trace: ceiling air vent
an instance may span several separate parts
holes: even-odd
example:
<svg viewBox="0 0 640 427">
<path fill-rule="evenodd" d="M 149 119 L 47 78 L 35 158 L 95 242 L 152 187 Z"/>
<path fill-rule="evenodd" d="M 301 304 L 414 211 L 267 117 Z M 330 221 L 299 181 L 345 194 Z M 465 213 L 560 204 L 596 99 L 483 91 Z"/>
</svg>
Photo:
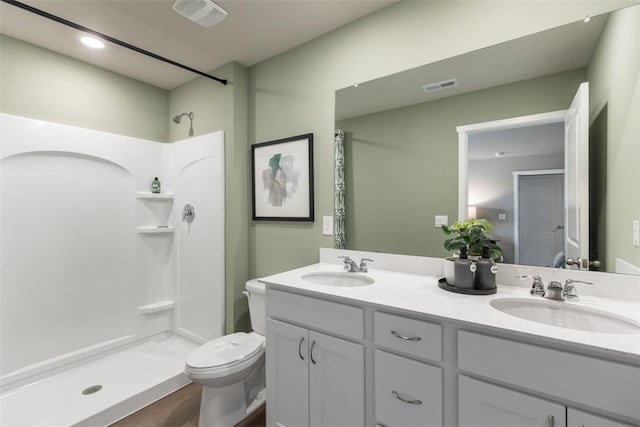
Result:
<svg viewBox="0 0 640 427">
<path fill-rule="evenodd" d="M 423 86 L 423 90 L 427 93 L 457 86 L 457 80 L 455 79 L 448 79 L 450 80 L 440 81 L 442 82 L 433 83 Z"/>
<path fill-rule="evenodd" d="M 173 6 L 173 10 L 190 20 L 204 27 L 210 27 L 221 21 L 227 16 L 227 12 L 217 4 L 210 0 L 176 0 Z"/>
</svg>

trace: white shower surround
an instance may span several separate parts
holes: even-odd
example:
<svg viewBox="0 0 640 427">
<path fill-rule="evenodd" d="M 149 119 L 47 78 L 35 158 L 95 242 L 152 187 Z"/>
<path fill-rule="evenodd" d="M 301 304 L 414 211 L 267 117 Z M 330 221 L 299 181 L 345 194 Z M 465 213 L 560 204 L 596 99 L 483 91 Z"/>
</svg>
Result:
<svg viewBox="0 0 640 427">
<path fill-rule="evenodd" d="M 131 347 L 161 333 L 176 332 L 198 343 L 221 336 L 224 331 L 224 135 L 222 131 L 167 144 L 4 114 L 0 114 L 1 241 L 0 324 L 0 385 L 4 391 L 28 384 L 105 352 Z M 150 198 L 145 195 L 154 176 L 161 178 L 163 192 L 174 193 L 164 198 Z M 181 220 L 182 206 L 191 203 L 197 212 L 194 222 L 188 225 Z M 160 233 L 141 233 L 141 227 L 151 227 Z M 156 229 L 158 225 L 174 226 L 173 230 Z"/>
</svg>

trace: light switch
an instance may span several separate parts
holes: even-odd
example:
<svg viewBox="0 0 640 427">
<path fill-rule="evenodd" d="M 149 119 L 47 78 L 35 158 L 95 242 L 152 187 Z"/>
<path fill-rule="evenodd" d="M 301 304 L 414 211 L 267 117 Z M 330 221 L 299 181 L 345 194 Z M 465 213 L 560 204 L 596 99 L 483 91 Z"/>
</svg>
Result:
<svg viewBox="0 0 640 427">
<path fill-rule="evenodd" d="M 498 220 L 501 221 L 506 221 L 507 217 L 507 214 L 505 212 L 502 212 L 498 213 Z"/>
<path fill-rule="evenodd" d="M 333 216 L 324 216 L 322 217 L 323 221 L 322 223 L 323 231 L 323 235 L 328 236 L 334 235 L 333 234 L 333 229 L 334 225 Z"/>
<path fill-rule="evenodd" d="M 632 221 L 632 226 L 633 232 L 632 230 L 633 238 L 633 246 L 637 248 L 640 247 L 640 220 L 636 219 Z"/>
<path fill-rule="evenodd" d="M 448 225 L 448 216 L 446 215 L 436 215 L 435 217 L 434 226 L 438 228 L 439 228 L 444 225 Z"/>
</svg>

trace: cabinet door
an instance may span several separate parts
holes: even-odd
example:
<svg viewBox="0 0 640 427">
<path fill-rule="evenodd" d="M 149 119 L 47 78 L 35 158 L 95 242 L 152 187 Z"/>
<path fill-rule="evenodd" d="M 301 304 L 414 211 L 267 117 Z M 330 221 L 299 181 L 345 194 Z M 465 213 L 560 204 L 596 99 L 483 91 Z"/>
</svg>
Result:
<svg viewBox="0 0 640 427">
<path fill-rule="evenodd" d="M 565 406 L 557 404 L 521 393 L 485 383 L 459 375 L 459 427 L 566 427 Z"/>
<path fill-rule="evenodd" d="M 355 427 L 364 425 L 364 346 L 311 331 L 309 335 L 309 370 L 310 426 L 315 427 L 324 426 L 328 427 L 341 426 Z"/>
<path fill-rule="evenodd" d="M 572 408 L 567 408 L 567 427 L 631 427 L 631 425 L 622 423 L 583 412 Z"/>
<path fill-rule="evenodd" d="M 397 427 L 411 427 L 418 426 L 439 427 L 443 426 L 442 369 L 376 349 L 375 354 L 375 413 L 376 419 L 380 424 Z"/>
<path fill-rule="evenodd" d="M 309 388 L 308 365 L 308 333 L 306 329 L 270 319 L 267 319 L 266 373 L 267 393 L 267 426 L 300 427 L 309 426 Z"/>
</svg>

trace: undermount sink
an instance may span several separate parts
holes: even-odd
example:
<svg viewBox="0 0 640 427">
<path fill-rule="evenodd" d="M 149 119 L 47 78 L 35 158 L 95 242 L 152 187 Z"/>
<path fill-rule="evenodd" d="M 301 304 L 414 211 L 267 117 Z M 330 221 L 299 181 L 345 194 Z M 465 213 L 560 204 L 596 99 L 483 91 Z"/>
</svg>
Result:
<svg viewBox="0 0 640 427">
<path fill-rule="evenodd" d="M 609 313 L 589 308 L 577 306 L 570 303 L 541 300 L 537 301 L 529 299 L 517 298 L 504 298 L 491 301 L 489 305 L 502 312 L 523 319 L 535 322 L 564 328 L 592 332 L 619 334 L 629 334 L 640 333 L 640 324 Z"/>
<path fill-rule="evenodd" d="M 303 279 L 307 281 L 315 284 L 338 287 L 355 287 L 371 285 L 375 281 L 370 277 L 359 273 L 337 272 L 316 272 L 314 273 L 310 273 L 302 276 Z"/>
</svg>

